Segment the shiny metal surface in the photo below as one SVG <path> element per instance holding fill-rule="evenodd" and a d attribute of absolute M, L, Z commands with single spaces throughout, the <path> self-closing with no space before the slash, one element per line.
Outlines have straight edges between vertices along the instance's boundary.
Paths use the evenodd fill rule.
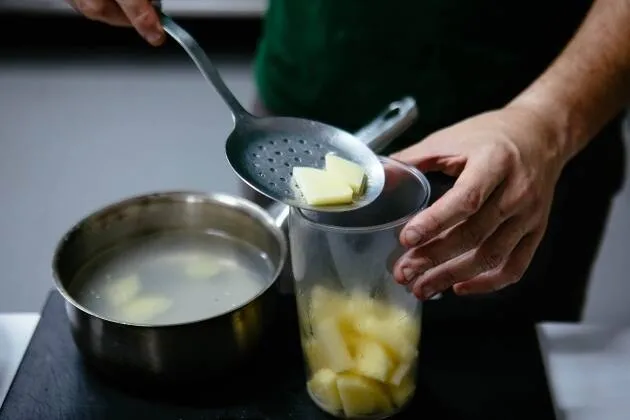
<path fill-rule="evenodd" d="M 347 211 L 360 208 L 372 202 L 382 191 L 384 180 L 383 169 L 375 153 L 352 134 L 329 125 L 305 119 L 289 117 L 255 117 L 245 110 L 222 80 L 221 76 L 203 50 L 189 34 L 169 17 L 160 12 L 162 24 L 166 32 L 184 48 L 205 78 L 212 84 L 231 110 L 234 118 L 234 128 L 226 142 L 226 156 L 232 168 L 243 181 L 262 194 L 273 199 L 293 207 L 320 211 L 333 212 Z M 324 155 L 330 152 L 335 153 L 341 157 L 352 160 L 363 167 L 367 176 L 367 187 L 364 194 L 351 204 L 332 206 L 322 206 L 316 207 L 308 205 L 292 182 L 292 170 L 294 166 L 323 167 Z"/>
<path fill-rule="evenodd" d="M 195 382 L 224 374 L 243 364 L 253 353 L 274 317 L 275 302 L 278 292 L 276 281 L 284 266 L 288 254 L 285 236 L 272 218 L 260 207 L 244 199 L 223 195 L 208 195 L 192 192 L 166 192 L 140 196 L 127 199 L 97 211 L 74 226 L 61 240 L 54 254 L 53 266 L 56 287 L 66 300 L 66 309 L 75 342 L 86 360 L 108 375 L 123 378 L 133 375 L 134 379 L 155 383 Z M 132 238 L 159 232 L 188 229 L 195 231 L 217 230 L 248 242 L 267 254 L 275 269 L 274 277 L 266 288 L 257 297 L 228 313 L 212 318 L 184 324 L 160 326 L 126 324 L 107 319 L 79 305 L 68 292 L 68 288 L 80 268 L 96 254 Z"/>

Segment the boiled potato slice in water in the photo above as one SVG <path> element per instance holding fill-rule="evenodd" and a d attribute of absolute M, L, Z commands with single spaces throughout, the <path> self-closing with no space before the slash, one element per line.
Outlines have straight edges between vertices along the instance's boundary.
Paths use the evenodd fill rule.
<path fill-rule="evenodd" d="M 312 375 L 308 383 L 310 392 L 322 407 L 334 413 L 342 410 L 346 416 L 386 414 L 406 404 L 414 394 L 415 386 L 413 371 L 418 354 L 417 349 L 420 336 L 420 326 L 416 319 L 401 308 L 370 297 L 362 293 L 343 293 L 317 286 L 312 289 L 309 296 L 308 321 L 312 326 L 313 336 L 305 337 L 303 342 L 306 362 Z"/>
<path fill-rule="evenodd" d="M 329 152 L 325 157 L 325 170 L 330 173 L 350 186 L 355 194 L 357 195 L 361 194 L 364 188 L 366 176 L 364 169 L 359 165 L 351 161 L 342 158 Z"/>
<path fill-rule="evenodd" d="M 159 296 L 144 296 L 136 298 L 122 306 L 120 313 L 122 320 L 126 322 L 139 323 L 143 323 L 151 320 L 167 311 L 172 305 L 172 301 L 167 298 Z"/>
<path fill-rule="evenodd" d="M 141 286 L 139 276 L 135 274 L 112 280 L 104 289 L 105 299 L 107 299 L 107 303 L 117 307 L 131 300 L 139 293 Z"/>
<path fill-rule="evenodd" d="M 199 257 L 189 261 L 184 261 L 186 276 L 192 279 L 206 279 L 214 276 L 221 271 L 221 265 L 219 261 L 211 256 Z"/>
<path fill-rule="evenodd" d="M 335 205 L 352 203 L 353 197 L 353 191 L 351 187 L 341 179 L 321 169 L 305 167 L 293 167 L 293 177 L 305 200 L 310 205 Z"/>

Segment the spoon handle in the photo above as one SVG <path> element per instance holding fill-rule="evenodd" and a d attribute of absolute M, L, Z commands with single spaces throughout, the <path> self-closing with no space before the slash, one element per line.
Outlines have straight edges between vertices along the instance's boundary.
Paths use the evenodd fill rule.
<path fill-rule="evenodd" d="M 158 10 L 161 22 L 164 29 L 173 39 L 179 43 L 188 54 L 207 81 L 212 84 L 232 112 L 235 122 L 240 119 L 250 116 L 226 85 L 216 68 L 212 63 L 204 51 L 189 33 L 179 25 L 171 18 Z"/>

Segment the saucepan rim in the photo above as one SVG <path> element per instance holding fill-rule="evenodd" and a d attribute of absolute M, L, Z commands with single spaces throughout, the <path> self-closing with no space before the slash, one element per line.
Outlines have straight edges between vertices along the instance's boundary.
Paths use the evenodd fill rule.
<path fill-rule="evenodd" d="M 157 328 L 164 329 L 182 326 L 190 326 L 222 318 L 237 312 L 257 300 L 275 285 L 286 263 L 288 251 L 288 247 L 285 235 L 265 209 L 245 198 L 222 193 L 207 193 L 191 190 L 172 190 L 168 191 L 158 191 L 135 195 L 119 200 L 101 207 L 81 219 L 69 228 L 58 242 L 54 250 L 52 264 L 54 283 L 57 290 L 66 301 L 82 312 L 103 321 L 124 326 L 143 328 Z M 280 248 L 280 256 L 272 277 L 268 284 L 252 298 L 229 310 L 220 314 L 191 321 L 162 324 L 141 323 L 127 322 L 104 316 L 87 308 L 76 301 L 68 291 L 60 277 L 58 268 L 63 250 L 71 236 L 82 229 L 91 221 L 119 209 L 131 206 L 139 202 L 155 201 L 169 200 L 175 203 L 188 202 L 196 202 L 202 204 L 211 204 L 224 206 L 232 210 L 243 210 L 251 217 L 260 221 L 263 225 L 276 239 Z"/>

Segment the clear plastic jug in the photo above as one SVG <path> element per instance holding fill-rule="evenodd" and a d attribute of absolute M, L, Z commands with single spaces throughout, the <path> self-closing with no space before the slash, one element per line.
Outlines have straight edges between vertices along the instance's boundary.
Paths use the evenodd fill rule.
<path fill-rule="evenodd" d="M 414 395 L 416 384 L 416 365 L 421 332 L 421 303 L 406 287 L 396 283 L 392 274 L 393 265 L 404 250 L 399 243 L 399 233 L 408 220 L 426 207 L 430 196 L 429 183 L 423 174 L 414 168 L 389 158 L 381 157 L 386 173 L 385 187 L 381 195 L 370 205 L 354 211 L 338 213 L 304 211 L 292 207 L 289 219 L 289 235 L 302 346 L 304 353 L 308 392 L 314 402 L 324 411 L 339 418 L 387 418 L 402 410 Z"/>

